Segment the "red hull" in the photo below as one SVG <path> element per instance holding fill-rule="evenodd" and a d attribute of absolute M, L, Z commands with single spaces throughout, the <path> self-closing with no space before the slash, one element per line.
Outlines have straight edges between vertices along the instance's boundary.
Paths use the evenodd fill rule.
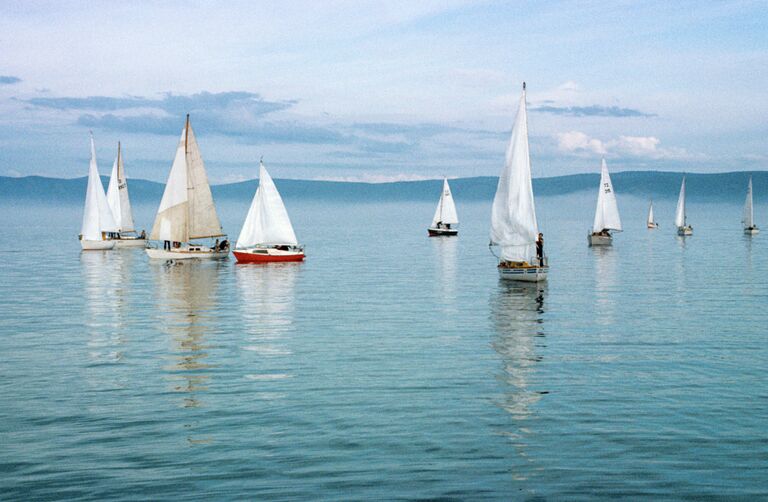
<path fill-rule="evenodd" d="M 238 263 L 256 263 L 279 262 L 299 262 L 304 260 L 305 256 L 303 253 L 291 255 L 274 255 L 238 252 L 239 251 L 232 251 Z"/>

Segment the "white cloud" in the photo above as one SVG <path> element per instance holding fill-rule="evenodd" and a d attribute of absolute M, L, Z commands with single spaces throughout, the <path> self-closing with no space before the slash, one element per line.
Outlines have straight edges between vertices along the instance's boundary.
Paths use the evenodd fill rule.
<path fill-rule="evenodd" d="M 561 152 L 577 154 L 597 154 L 615 157 L 633 157 L 653 159 L 673 159 L 678 160 L 699 158 L 704 156 L 688 153 L 684 148 L 674 147 L 664 148 L 660 147 L 661 140 L 653 136 L 620 136 L 616 139 L 602 140 L 590 136 L 580 131 L 570 131 L 557 134 L 558 148 Z"/>
<path fill-rule="evenodd" d="M 600 154 L 605 154 L 606 152 L 605 146 L 602 141 L 594 138 L 591 138 L 583 132 L 574 131 L 564 133 L 560 133 L 557 135 L 558 143 L 558 147 L 561 151 L 568 152 L 574 152 L 585 151 Z"/>

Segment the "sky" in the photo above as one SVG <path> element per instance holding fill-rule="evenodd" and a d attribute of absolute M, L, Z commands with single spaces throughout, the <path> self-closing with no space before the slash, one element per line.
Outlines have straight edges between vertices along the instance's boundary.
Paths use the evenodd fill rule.
<path fill-rule="evenodd" d="M 120 140 L 128 177 L 165 181 L 188 112 L 212 183 L 224 183 L 256 178 L 261 157 L 274 177 L 376 182 L 499 174 L 523 83 L 526 80 L 533 176 L 548 176 L 599 171 L 602 156 L 612 171 L 657 170 L 708 172 L 768 169 L 768 2 L 690 2 L 612 1 L 608 2 L 410 1 L 154 2 L 0 1 L 0 176 L 38 175 L 69 178 L 87 176 L 90 129 L 95 136 L 100 172 L 108 175 Z"/>

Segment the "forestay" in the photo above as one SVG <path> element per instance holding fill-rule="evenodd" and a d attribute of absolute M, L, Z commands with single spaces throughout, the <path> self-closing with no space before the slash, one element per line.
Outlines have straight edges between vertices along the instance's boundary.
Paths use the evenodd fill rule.
<path fill-rule="evenodd" d="M 262 245 L 294 245 L 298 244 L 292 225 L 281 197 L 272 179 L 262 163 L 260 163 L 259 172 L 259 185 L 254 196 L 245 221 L 235 247 L 241 249 Z"/>
<path fill-rule="evenodd" d="M 680 228 L 686 226 L 685 195 L 685 175 L 682 182 L 675 215 L 675 223 L 676 227 Z"/>
<path fill-rule="evenodd" d="M 595 215 L 593 225 L 593 232 L 599 232 L 605 229 L 617 231 L 622 230 L 615 193 L 612 184 L 605 159 L 602 159 L 600 185 Z"/>
<path fill-rule="evenodd" d="M 526 97 L 525 90 L 523 90 L 516 119 L 506 154 L 505 166 L 500 176 L 492 208 L 490 239 L 492 243 L 501 247 L 500 259 L 507 261 L 527 261 L 532 263 L 536 255 L 535 244 L 538 233 L 532 187 L 527 124 Z"/>
<path fill-rule="evenodd" d="M 458 224 L 458 218 L 455 205 L 450 188 L 446 177 L 444 181 L 442 193 L 432 221 L 432 227 L 436 228 L 437 223 L 449 224 L 454 225 Z"/>
<path fill-rule="evenodd" d="M 742 221 L 745 228 L 754 228 L 753 199 L 752 183 L 752 179 L 750 176 L 748 187 L 744 208 Z"/>
<path fill-rule="evenodd" d="M 82 240 L 102 240 L 102 232 L 116 232 L 117 228 L 110 210 L 99 174 L 97 165 L 94 140 L 92 134 L 90 139 L 91 153 L 88 180 L 81 232 Z"/>
<path fill-rule="evenodd" d="M 121 153 L 120 143 L 118 143 L 118 152 L 115 160 L 113 166 L 107 192 L 107 199 L 119 232 L 132 232 L 135 230 L 130 203 L 127 184 Z"/>

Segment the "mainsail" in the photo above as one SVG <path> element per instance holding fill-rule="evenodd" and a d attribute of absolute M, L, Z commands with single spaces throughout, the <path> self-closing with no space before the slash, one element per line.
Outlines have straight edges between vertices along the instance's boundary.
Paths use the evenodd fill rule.
<path fill-rule="evenodd" d="M 436 228 L 437 223 L 449 224 L 454 225 L 458 224 L 458 218 L 454 202 L 448 182 L 446 177 L 444 181 L 442 193 L 432 221 L 432 227 Z"/>
<path fill-rule="evenodd" d="M 81 230 L 82 240 L 102 240 L 102 232 L 116 232 L 117 228 L 110 210 L 101 180 L 98 171 L 95 150 L 95 144 L 92 134 L 90 139 L 91 153 L 88 181 L 83 218 Z"/>
<path fill-rule="evenodd" d="M 607 229 L 621 232 L 622 228 L 618 210 L 616 197 L 613 188 L 605 159 L 602 160 L 600 186 L 599 191 L 596 210 L 593 225 L 593 232 L 598 232 Z"/>
<path fill-rule="evenodd" d="M 536 256 L 536 242 L 538 231 L 532 188 L 528 136 L 525 85 L 519 103 L 519 107 L 506 155 L 505 166 L 500 176 L 492 207 L 490 239 L 492 244 L 499 245 L 501 250 L 500 259 L 504 261 L 527 261 L 532 264 Z"/>
<path fill-rule="evenodd" d="M 648 219 L 647 222 L 650 226 L 651 225 L 655 224 L 654 219 L 653 207 L 652 200 L 649 205 Z"/>
<path fill-rule="evenodd" d="M 117 156 L 113 164 L 110 180 L 107 191 L 107 199 L 119 232 L 132 232 L 135 230 L 133 220 L 127 185 L 127 179 L 125 175 L 121 153 L 121 147 L 119 142 Z"/>
<path fill-rule="evenodd" d="M 198 238 L 217 237 L 224 235 L 213 201 L 204 166 L 195 137 L 187 115 L 187 122 L 181 137 L 150 237 L 153 240 L 163 240 L 185 242 Z"/>
<path fill-rule="evenodd" d="M 260 162 L 259 173 L 259 185 L 254 196 L 246 218 L 236 244 L 236 248 L 242 249 L 259 245 L 294 245 L 298 244 L 292 225 L 281 197 L 272 179 L 265 168 L 263 162 Z"/>
<path fill-rule="evenodd" d="M 748 229 L 754 227 L 753 200 L 752 179 L 750 176 L 748 187 L 744 208 L 743 216 L 742 220 L 744 227 Z"/>
<path fill-rule="evenodd" d="M 684 175 L 682 182 L 676 210 L 675 219 L 675 223 L 676 227 L 681 228 L 686 226 L 685 196 L 685 177 Z"/>

